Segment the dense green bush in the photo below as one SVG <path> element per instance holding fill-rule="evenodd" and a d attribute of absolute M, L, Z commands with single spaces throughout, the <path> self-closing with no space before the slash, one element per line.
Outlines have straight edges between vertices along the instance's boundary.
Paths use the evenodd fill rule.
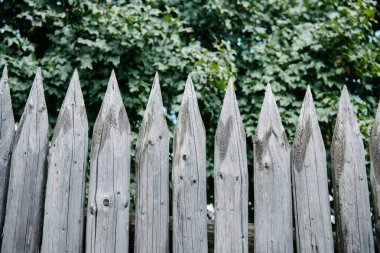
<path fill-rule="evenodd" d="M 277 98 L 282 118 L 288 137 L 292 141 L 299 111 L 307 85 L 312 88 L 326 145 L 329 150 L 340 91 L 345 83 L 351 92 L 364 137 L 367 141 L 377 102 L 380 97 L 380 64 L 379 39 L 376 35 L 378 14 L 375 1 L 364 0 L 356 1 L 318 0 L 300 1 L 281 0 L 249 1 L 174 0 L 164 1 L 85 1 L 74 0 L 62 1 L 0 0 L 0 65 L 8 64 L 12 96 L 17 121 L 21 114 L 37 65 L 42 67 L 50 120 L 53 127 L 73 69 L 78 68 L 90 123 L 92 125 L 99 109 L 111 69 L 115 69 L 132 127 L 134 141 L 145 108 L 154 74 L 159 71 L 169 126 L 173 130 L 186 75 L 191 74 L 197 91 L 202 114 L 207 131 L 209 197 L 212 202 L 212 174 L 213 138 L 227 80 L 231 77 L 236 78 L 236 91 L 241 112 L 248 136 L 250 168 L 252 163 L 252 140 L 263 98 L 265 84 L 270 82 Z"/>

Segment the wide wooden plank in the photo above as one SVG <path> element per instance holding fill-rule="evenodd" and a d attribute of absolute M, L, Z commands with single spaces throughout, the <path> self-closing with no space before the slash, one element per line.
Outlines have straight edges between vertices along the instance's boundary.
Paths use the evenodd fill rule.
<path fill-rule="evenodd" d="M 15 124 L 12 107 L 10 92 L 8 82 L 8 73 L 6 65 L 3 70 L 2 76 L 0 82 L 0 113 L 1 117 L 0 132 L 0 235 L 2 233 L 4 222 L 5 211 L 7 196 L 8 189 L 9 173 L 11 161 L 11 155 L 12 147 L 15 131 Z M 1 245 L 1 238 L 0 243 Z"/>
<path fill-rule="evenodd" d="M 344 87 L 340 98 L 338 111 L 331 149 L 332 155 L 333 177 L 335 212 L 335 217 L 337 229 L 338 249 L 339 252 L 374 252 L 374 245 L 372 231 L 368 186 L 365 164 L 365 153 L 360 131 L 355 113 L 346 87 Z"/>
<path fill-rule="evenodd" d="M 15 136 L 11 165 L 8 195 L 2 246 L 1 252 L 6 253 L 12 252 L 16 253 L 23 252 L 38 252 L 40 245 L 40 237 L 41 237 L 43 201 L 44 200 L 43 191 L 45 180 L 46 159 L 48 147 L 48 117 L 43 88 L 41 72 L 41 68 L 38 68 L 28 99 Z"/>
<path fill-rule="evenodd" d="M 57 252 L 83 252 L 84 210 L 85 186 L 85 177 L 88 147 L 88 127 L 86 111 L 80 86 L 77 70 L 75 70 L 61 108 L 52 139 L 50 145 L 48 160 L 48 173 L 45 204 L 43 234 L 41 253 Z"/>
<path fill-rule="evenodd" d="M 207 252 L 207 206 L 206 183 L 206 140 L 205 129 L 202 120 L 193 84 L 189 75 L 186 85 L 181 104 L 174 136 L 173 154 L 173 172 L 172 176 L 173 186 L 173 252 Z"/>
<path fill-rule="evenodd" d="M 377 242 L 380 242 L 380 101 L 378 107 L 372 130 L 369 147 L 370 151 L 371 166 L 370 169 L 370 177 L 373 200 L 373 205 L 376 234 Z"/>
<path fill-rule="evenodd" d="M 167 125 L 162 101 L 158 74 L 156 74 L 146 110 L 143 119 L 137 141 L 136 156 L 137 190 L 136 217 L 136 223 L 134 251 L 143 253 L 148 252 L 169 252 L 169 231 L 168 227 L 169 211 L 169 131 Z"/>
<path fill-rule="evenodd" d="M 86 252 L 96 253 L 97 252 L 106 252 L 123 253 L 128 252 L 129 235 L 129 217 L 130 195 L 129 189 L 130 181 L 130 126 L 127 114 L 122 99 L 114 71 L 112 71 L 105 96 L 99 113 L 95 123 L 94 127 L 90 159 L 90 185 L 88 203 L 87 219 L 86 242 Z"/>
<path fill-rule="evenodd" d="M 240 115 L 235 94 L 232 80 L 230 79 L 226 92 L 215 138 L 215 151 L 214 173 L 215 195 L 215 252 L 248 252 L 248 175 L 246 149 L 246 137 L 244 127 Z"/>
<path fill-rule="evenodd" d="M 254 217 L 255 227 L 254 244 L 256 253 L 267 252 L 281 252 L 288 253 L 293 252 L 292 229 L 292 209 L 290 155 L 290 150 L 287 139 L 281 120 L 274 96 L 268 83 L 258 123 L 254 140 Z"/>
<path fill-rule="evenodd" d="M 293 189 L 296 232 L 297 248 L 297 252 L 334 252 L 333 241 L 328 190 L 327 171 L 325 147 L 319 126 L 310 87 L 308 87 L 302 106 L 295 137 L 291 161 L 293 180 Z"/>

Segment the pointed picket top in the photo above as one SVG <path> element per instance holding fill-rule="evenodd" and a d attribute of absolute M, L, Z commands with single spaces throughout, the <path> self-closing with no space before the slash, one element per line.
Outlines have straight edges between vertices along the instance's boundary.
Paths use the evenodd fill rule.
<path fill-rule="evenodd" d="M 327 167 L 326 160 L 325 149 L 321 132 L 319 126 L 310 87 L 308 86 L 301 109 L 292 152 L 293 192 L 293 197 L 296 234 L 296 243 L 298 252 L 312 252 L 314 251 L 333 252 L 333 240 L 331 224 L 330 209 L 328 189 Z"/>
<path fill-rule="evenodd" d="M 186 83 L 180 107 L 178 118 L 178 122 L 175 129 L 175 132 L 180 135 L 177 141 L 184 137 L 183 131 L 187 129 L 189 122 L 197 122 L 202 129 L 203 127 L 203 132 L 205 132 L 204 127 L 199 108 L 197 98 L 192 80 L 190 74 L 186 82 Z"/>
<path fill-rule="evenodd" d="M 192 79 L 189 74 L 186 84 L 181 104 L 174 136 L 173 161 L 173 174 L 172 172 L 173 183 L 173 252 L 207 252 L 207 215 L 205 211 L 207 207 L 206 182 L 206 140 L 205 129 L 202 120 Z"/>
<path fill-rule="evenodd" d="M 273 95 L 271 87 L 269 83 L 267 85 L 264 99 L 259 118 L 255 136 L 256 140 L 263 140 L 271 134 L 273 134 L 283 142 L 285 147 L 288 147 L 288 142 L 282 123 L 279 112 L 274 95 Z"/>
<path fill-rule="evenodd" d="M 374 211 L 375 219 L 374 217 L 375 224 L 377 241 L 380 241 L 380 100 L 379 103 L 374 123 L 373 124 L 372 132 L 370 142 L 370 158 L 371 162 L 370 173 L 372 192 L 374 205 Z"/>
<path fill-rule="evenodd" d="M 214 252 L 248 252 L 248 231 L 247 227 L 248 223 L 248 178 L 246 148 L 246 137 L 244 127 L 240 116 L 232 79 L 230 79 L 226 92 L 215 136 L 215 160 L 214 164 L 215 204 L 215 237 Z M 234 194 L 239 191 L 238 195 Z"/>
<path fill-rule="evenodd" d="M 222 161 L 223 161 L 227 154 L 230 139 L 234 128 L 236 129 L 234 132 L 239 134 L 238 138 L 243 142 L 245 147 L 245 130 L 241 118 L 234 89 L 233 79 L 229 79 L 229 82 L 226 91 L 220 116 L 217 127 L 216 134 L 216 147 L 214 148 L 219 148 L 220 152 L 219 154 Z"/>
<path fill-rule="evenodd" d="M 145 148 L 149 143 L 149 138 L 152 133 L 153 129 L 162 129 L 162 134 L 169 137 L 169 132 L 166 120 L 164 108 L 162 100 L 161 90 L 159 80 L 159 76 L 157 72 L 156 72 L 146 108 L 141 125 L 139 135 L 137 140 L 136 155 L 137 156 L 141 155 L 141 152 L 144 152 Z"/>
<path fill-rule="evenodd" d="M 169 132 L 166 121 L 165 113 L 162 100 L 158 74 L 156 73 L 153 83 L 148 102 L 142 122 L 137 140 L 136 153 L 136 181 L 137 186 L 136 197 L 136 212 L 135 243 L 134 248 L 136 253 L 150 252 L 153 248 L 160 252 L 168 252 L 169 248 L 169 226 L 168 228 L 169 217 Z"/>
<path fill-rule="evenodd" d="M 13 112 L 11 99 L 10 90 L 8 82 L 8 70 L 6 65 L 3 70 L 2 75 L 0 82 L 0 110 L 2 117 L 2 122 L 0 129 L 1 136 L 4 136 L 5 132 L 7 132 L 7 134 L 10 128 L 11 130 L 9 133 L 14 133 L 14 126 L 15 124 Z"/>
<path fill-rule="evenodd" d="M 364 152 L 364 148 L 359 126 L 353 105 L 350 98 L 346 85 L 344 85 L 341 94 L 338 107 L 338 111 L 333 135 L 333 139 L 331 147 L 332 158 L 338 173 L 335 175 L 339 176 L 341 174 L 340 171 L 344 166 L 344 158 L 343 153 L 346 148 L 346 140 L 353 137 L 359 146 L 354 147 L 360 150 L 360 152 Z"/>
<path fill-rule="evenodd" d="M 67 128 L 72 128 L 74 124 L 74 121 L 81 124 L 81 129 L 88 129 L 88 124 L 86 111 L 78 74 L 77 69 L 75 69 L 68 88 L 63 102 L 61 107 L 56 125 L 52 140 L 53 144 L 56 138 L 63 129 L 66 135 Z M 79 127 L 76 123 L 76 127 Z"/>
<path fill-rule="evenodd" d="M 314 136 L 314 145 L 318 145 L 318 146 L 322 151 L 324 148 L 324 144 L 323 139 L 319 125 L 318 121 L 315 107 L 310 87 L 308 85 L 301 109 L 294 141 L 293 154 L 293 162 L 296 167 L 296 171 L 301 171 L 305 157 L 305 153 L 311 137 Z"/>
<path fill-rule="evenodd" d="M 369 195 L 365 163 L 365 153 L 362 139 L 356 115 L 346 86 L 344 86 L 341 94 L 331 148 L 333 175 L 334 199 L 336 214 L 336 218 L 338 245 L 338 252 L 348 252 L 352 251 L 359 252 L 374 252 L 374 246 L 371 221 L 370 205 L 368 197 Z"/>

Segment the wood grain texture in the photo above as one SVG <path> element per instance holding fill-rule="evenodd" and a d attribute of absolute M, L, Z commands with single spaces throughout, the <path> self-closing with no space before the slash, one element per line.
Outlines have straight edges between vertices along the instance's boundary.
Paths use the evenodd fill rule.
<path fill-rule="evenodd" d="M 214 166 L 215 170 L 214 174 L 215 196 L 215 252 L 221 253 L 226 252 L 248 252 L 248 175 L 246 149 L 246 137 L 244 127 L 240 115 L 235 94 L 232 80 L 230 79 L 226 92 L 215 138 L 215 162 Z"/>
<path fill-rule="evenodd" d="M 48 173 L 45 204 L 43 234 L 41 253 L 57 252 L 83 252 L 84 209 L 85 187 L 85 177 L 88 147 L 88 128 L 87 117 L 83 98 L 80 86 L 77 70 L 75 70 L 60 111 L 52 139 L 50 145 L 48 160 Z"/>
<path fill-rule="evenodd" d="M 134 251 L 142 253 L 149 252 L 169 252 L 169 233 L 168 222 L 169 216 L 169 132 L 166 121 L 161 95 L 158 74 L 156 74 L 146 110 L 143 119 L 137 141 L 136 156 L 137 190 L 135 243 Z"/>
<path fill-rule="evenodd" d="M 274 96 L 268 83 L 258 123 L 254 140 L 254 215 L 255 229 L 254 244 L 256 253 L 267 252 L 281 252 L 288 253 L 293 252 L 292 229 L 292 209 L 290 155 L 290 151 L 286 135 L 281 120 Z"/>
<path fill-rule="evenodd" d="M 370 169 L 370 177 L 373 200 L 374 219 L 376 232 L 377 242 L 380 242 L 380 101 L 378 107 L 373 127 L 369 145 L 371 166 Z"/>
<path fill-rule="evenodd" d="M 318 122 L 315 108 L 310 88 L 308 87 L 302 106 L 295 137 L 291 161 L 293 180 L 293 190 L 297 247 L 297 252 L 334 252 L 333 241 L 328 190 L 327 171 L 325 148 L 320 128 Z"/>
<path fill-rule="evenodd" d="M 344 87 L 339 102 L 339 108 L 333 137 L 331 150 L 332 154 L 333 177 L 335 212 L 335 216 L 337 228 L 338 248 L 338 252 L 374 252 L 374 245 L 372 231 L 369 197 L 367 178 L 365 164 L 365 156 L 363 144 L 356 116 L 346 87 Z"/>
<path fill-rule="evenodd" d="M 174 137 L 174 144 L 173 151 L 174 155 L 172 180 L 173 182 L 173 252 L 207 252 L 207 206 L 206 183 L 206 140 L 205 129 L 202 120 L 193 84 L 189 75 L 186 85 L 182 100 Z"/>
<path fill-rule="evenodd" d="M 43 88 L 41 72 L 41 68 L 38 68 L 28 99 L 15 136 L 11 165 L 9 185 L 2 247 L 1 252 L 6 253 L 12 252 L 16 253 L 23 252 L 39 252 L 42 223 L 43 207 L 43 192 L 45 180 L 46 166 L 46 159 L 48 147 L 48 117 Z"/>
<path fill-rule="evenodd" d="M 11 161 L 11 156 L 13 141 L 15 133 L 15 124 L 11 100 L 10 91 L 8 83 L 8 73 L 7 68 L 5 65 L 0 82 L 0 148 L 0 235 L 3 229 L 8 187 L 9 177 L 9 173 Z M 0 239 L 0 245 L 1 243 L 1 237 Z"/>
<path fill-rule="evenodd" d="M 95 123 L 90 158 L 90 184 L 87 217 L 86 244 L 86 252 L 90 253 L 105 252 L 112 252 L 117 253 L 124 252 L 128 252 L 129 236 L 129 217 L 130 195 L 129 191 L 130 179 L 130 126 L 128 118 L 122 99 L 114 71 L 112 71 L 105 96 L 99 113 Z"/>

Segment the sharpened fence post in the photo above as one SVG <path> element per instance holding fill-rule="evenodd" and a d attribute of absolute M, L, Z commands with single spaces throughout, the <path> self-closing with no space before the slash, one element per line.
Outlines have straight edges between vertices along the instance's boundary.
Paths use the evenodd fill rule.
<path fill-rule="evenodd" d="M 292 204 L 291 181 L 290 158 L 290 151 L 286 135 L 281 120 L 274 96 L 268 83 L 257 127 L 254 142 L 254 220 L 255 224 L 254 237 L 254 245 L 256 253 L 269 252 L 276 252 L 293 253 L 293 248 Z"/>
<path fill-rule="evenodd" d="M 137 191 L 136 216 L 135 241 L 135 246 L 134 250 L 136 253 L 155 252 L 169 252 L 169 133 L 164 112 L 158 75 L 156 74 L 141 127 L 137 142 L 136 155 Z"/>
<path fill-rule="evenodd" d="M 112 71 L 105 96 L 99 113 L 95 123 L 94 127 L 90 159 L 90 185 L 88 203 L 86 238 L 86 253 L 100 253 L 104 252 L 123 253 L 128 252 L 129 240 L 129 217 L 130 195 L 129 189 L 130 181 L 130 126 L 127 114 L 122 99 L 114 71 Z"/>
<path fill-rule="evenodd" d="M 374 242 L 373 240 L 368 185 L 365 164 L 365 157 L 364 148 L 359 127 L 355 113 L 346 87 L 344 86 L 340 99 L 338 111 L 331 149 L 332 157 L 335 215 L 337 230 L 337 240 L 338 252 L 374 252 Z"/>
<path fill-rule="evenodd" d="M 7 68 L 5 65 L 0 82 L 0 113 L 1 119 L 0 132 L 0 234 L 2 234 L 4 222 L 8 188 L 9 177 L 9 173 L 11 162 L 11 156 L 13 141 L 15 133 L 15 124 L 8 81 L 8 73 Z M 1 237 L 0 242 L 1 243 Z"/>
<path fill-rule="evenodd" d="M 206 183 L 206 140 L 205 129 L 202 120 L 193 84 L 190 75 L 188 78 L 183 96 L 174 137 L 174 146 L 173 151 L 174 155 L 173 168 L 173 252 L 193 252 L 206 253 L 208 250 L 207 237 L 207 206 Z"/>
<path fill-rule="evenodd" d="M 59 115 L 51 142 L 48 158 L 48 174 L 46 192 L 43 233 L 41 253 L 60 252 L 66 252 L 79 253 L 83 251 L 84 211 L 85 185 L 85 181 L 88 145 L 88 128 L 87 117 L 77 71 L 75 70 L 60 111 Z"/>
<path fill-rule="evenodd" d="M 38 68 L 28 99 L 15 136 L 11 164 L 9 185 L 3 239 L 1 252 L 6 253 L 33 253 L 39 251 L 42 226 L 43 207 L 44 195 L 43 191 L 45 182 L 46 159 L 48 147 L 48 117 L 42 81 L 41 70 L 42 69 Z"/>
<path fill-rule="evenodd" d="M 310 87 L 308 87 L 301 110 L 295 137 L 291 160 L 293 180 L 293 200 L 295 217 L 297 252 L 327 252 L 334 252 L 328 189 L 326 157 L 325 148 L 320 128 L 318 122 Z"/>
<path fill-rule="evenodd" d="M 215 198 L 215 239 L 214 252 L 220 253 L 235 252 L 248 253 L 248 176 L 246 146 L 246 137 L 244 127 L 240 115 L 235 94 L 232 80 L 230 79 L 226 92 L 219 120 L 215 138 L 215 159 L 214 170 Z"/>

